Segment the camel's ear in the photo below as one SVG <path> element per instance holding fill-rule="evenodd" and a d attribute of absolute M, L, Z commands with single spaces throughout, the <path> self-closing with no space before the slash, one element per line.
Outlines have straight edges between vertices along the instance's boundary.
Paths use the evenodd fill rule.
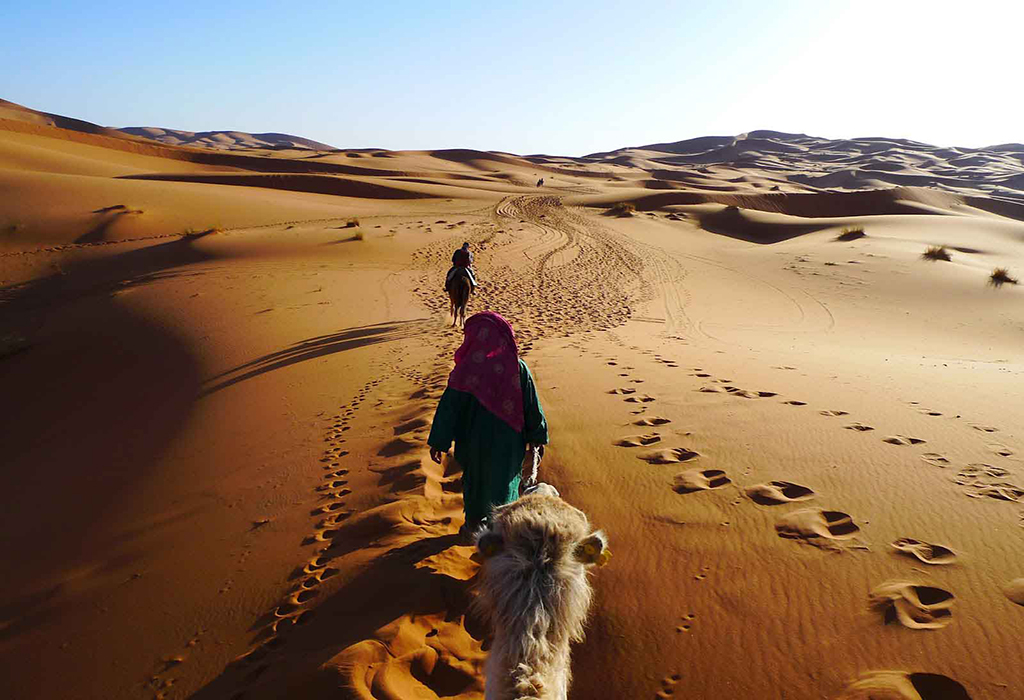
<path fill-rule="evenodd" d="M 593 564 L 599 566 L 606 564 L 611 557 L 611 552 L 608 546 L 607 537 L 602 531 L 596 531 L 582 541 L 576 546 L 574 554 L 576 559 L 585 564 Z"/>
<path fill-rule="evenodd" d="M 476 544 L 479 552 L 484 559 L 491 557 L 500 552 L 504 546 L 504 542 L 502 536 L 492 530 L 485 530 L 478 535 Z"/>

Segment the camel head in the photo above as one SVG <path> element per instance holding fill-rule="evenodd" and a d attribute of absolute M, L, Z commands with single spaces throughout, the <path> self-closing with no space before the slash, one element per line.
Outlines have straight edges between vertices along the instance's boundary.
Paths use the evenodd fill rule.
<path fill-rule="evenodd" d="M 488 524 L 476 536 L 477 549 L 484 562 L 480 589 L 481 605 L 498 628 L 522 617 L 525 611 L 539 605 L 562 619 L 551 622 L 565 625 L 571 639 L 582 639 L 582 626 L 591 598 L 586 569 L 606 564 L 611 556 L 606 535 L 601 530 L 592 530 L 585 514 L 560 498 L 553 487 L 541 483 L 534 491 L 512 503 L 496 508 Z"/>
<path fill-rule="evenodd" d="M 514 503 L 497 508 L 487 527 L 476 533 L 477 550 L 485 561 L 501 555 L 524 558 L 534 562 L 551 564 L 561 560 L 573 561 L 585 567 L 592 565 L 603 566 L 611 557 L 607 536 L 600 530 L 589 532 L 589 524 L 584 514 L 561 499 L 557 490 L 548 484 L 542 483 L 527 490 L 526 494 Z"/>
<path fill-rule="evenodd" d="M 585 514 L 560 498 L 552 487 L 541 484 L 534 491 L 512 503 L 495 509 L 486 527 L 477 534 L 477 550 L 483 561 L 475 606 L 491 623 L 494 639 L 487 668 L 487 698 L 564 698 L 570 681 L 570 642 L 582 640 L 585 620 L 591 604 L 592 592 L 588 579 L 588 569 L 605 564 L 610 557 L 607 538 L 602 531 L 592 530 Z"/>

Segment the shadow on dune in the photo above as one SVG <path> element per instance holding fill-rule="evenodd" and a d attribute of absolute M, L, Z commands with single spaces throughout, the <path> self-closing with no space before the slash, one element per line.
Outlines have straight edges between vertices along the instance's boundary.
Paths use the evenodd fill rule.
<path fill-rule="evenodd" d="M 215 259 L 221 256 L 194 247 L 194 242 L 214 232 L 211 230 L 154 245 L 148 245 L 121 253 L 88 258 L 70 264 L 56 273 L 23 283 L 0 288 L 0 304 L 4 305 L 4 315 L 15 317 L 28 312 L 37 314 L 69 301 L 79 301 L 86 297 L 123 289 L 161 277 L 174 276 L 169 271 L 188 265 Z"/>
<path fill-rule="evenodd" d="M 409 616 L 414 620 L 420 616 L 443 614 L 448 621 L 456 620 L 467 610 L 469 582 L 456 579 L 419 563 L 457 544 L 457 535 L 444 535 L 415 541 L 380 556 L 317 606 L 306 622 L 291 627 L 282 638 L 286 641 L 277 653 L 284 657 L 268 667 L 259 661 L 241 661 L 231 664 L 216 678 L 191 696 L 192 700 L 210 700 L 235 697 L 256 698 L 300 697 L 309 699 L 347 697 L 345 689 L 339 687 L 337 677 L 320 671 L 320 667 L 346 648 L 361 641 L 373 639 L 376 631 L 403 616 Z M 357 548 L 332 548 L 321 558 L 329 561 Z M 265 633 L 257 631 L 256 640 L 263 638 Z M 267 617 L 256 624 L 267 623 L 273 618 Z M 250 686 L 240 693 L 240 686 Z"/>
<path fill-rule="evenodd" d="M 210 378 L 207 383 L 211 385 L 202 391 L 202 395 L 206 396 L 248 379 L 301 362 L 361 347 L 411 338 L 422 332 L 424 319 L 383 323 L 345 329 L 332 334 L 320 336 L 305 340 L 283 349 L 256 359 Z"/>
<path fill-rule="evenodd" d="M 210 258 L 185 239 L 74 263 L 66 271 L 0 290 L 0 325 L 28 335 L 32 344 L 24 351 L 0 360 L 0 384 L 3 388 L 3 419 L 0 423 L 0 477 L 4 484 L 4 506 L 0 511 L 0 560 L 14 564 L 23 574 L 0 584 L 0 599 L 16 601 L 17 614 L 8 619 L 7 609 L 0 611 L 7 623 L 0 638 L 8 638 L 39 626 L 79 600 L 65 591 L 66 577 L 100 575 L 127 565 L 136 554 L 118 533 L 101 533 L 95 527 L 118 512 L 184 425 L 200 386 L 201 372 L 185 338 L 163 323 L 117 301 L 116 292 L 177 267 Z"/>
<path fill-rule="evenodd" d="M 743 215 L 741 211 L 733 207 L 728 207 L 720 211 L 699 217 L 701 228 L 710 232 L 758 244 L 773 244 L 830 227 L 829 224 L 768 223 L 755 221 Z"/>
<path fill-rule="evenodd" d="M 289 173 L 184 173 L 125 175 L 120 179 L 184 182 L 236 186 L 255 187 L 369 199 L 415 199 L 434 198 L 440 195 L 352 179 L 332 174 L 312 173 Z M 379 173 L 371 173 L 378 177 L 384 177 Z"/>

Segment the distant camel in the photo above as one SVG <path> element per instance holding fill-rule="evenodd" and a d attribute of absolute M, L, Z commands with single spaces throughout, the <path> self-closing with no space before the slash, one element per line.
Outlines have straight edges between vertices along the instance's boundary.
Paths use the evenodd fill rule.
<path fill-rule="evenodd" d="M 465 325 L 465 314 L 468 301 L 472 291 L 472 286 L 468 277 L 463 274 L 454 279 L 449 286 L 448 293 L 450 301 L 450 312 L 452 316 L 452 326 L 455 326 L 457 320 L 461 319 L 461 325 Z"/>
<path fill-rule="evenodd" d="M 484 560 L 479 577 L 479 593 L 474 605 L 492 625 L 493 641 L 485 668 L 485 700 L 507 700 L 531 698 L 550 700 L 566 700 L 571 677 L 570 643 L 581 641 L 592 596 L 587 569 L 592 565 L 603 565 L 611 556 L 604 533 L 592 530 L 584 513 L 559 498 L 554 488 L 542 483 L 534 493 L 496 509 L 488 525 L 477 536 L 477 547 Z"/>

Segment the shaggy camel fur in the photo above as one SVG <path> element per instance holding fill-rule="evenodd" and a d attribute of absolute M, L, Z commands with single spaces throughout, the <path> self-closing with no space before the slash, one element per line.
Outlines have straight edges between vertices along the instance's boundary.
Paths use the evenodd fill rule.
<path fill-rule="evenodd" d="M 604 564 L 610 556 L 604 533 L 592 531 L 584 513 L 561 499 L 553 488 L 543 483 L 533 492 L 510 504 L 496 508 L 488 525 L 477 536 L 477 547 L 484 560 L 480 575 L 476 606 L 491 623 L 494 637 L 485 669 L 485 700 L 541 699 L 565 700 L 570 682 L 570 642 L 581 641 L 593 592 L 587 579 L 589 566 Z"/>

